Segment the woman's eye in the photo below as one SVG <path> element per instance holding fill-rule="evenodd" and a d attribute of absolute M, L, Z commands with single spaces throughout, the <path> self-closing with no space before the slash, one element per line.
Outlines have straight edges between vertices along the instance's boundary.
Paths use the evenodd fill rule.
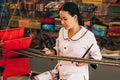
<path fill-rule="evenodd" d="M 66 21 L 68 19 L 65 18 L 64 20 Z"/>
<path fill-rule="evenodd" d="M 66 21 L 68 19 L 66 18 L 61 18 L 60 17 L 61 21 Z"/>

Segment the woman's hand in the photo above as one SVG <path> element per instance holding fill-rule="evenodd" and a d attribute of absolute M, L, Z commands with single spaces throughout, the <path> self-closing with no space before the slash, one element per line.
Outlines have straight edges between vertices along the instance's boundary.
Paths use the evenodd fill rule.
<path fill-rule="evenodd" d="M 49 55 L 54 55 L 55 54 L 54 50 L 52 50 L 48 48 L 45 47 L 42 51 L 46 54 Z"/>
<path fill-rule="evenodd" d="M 85 65 L 87 63 L 82 63 L 76 62 L 76 66 L 79 66 L 77 67 Z"/>

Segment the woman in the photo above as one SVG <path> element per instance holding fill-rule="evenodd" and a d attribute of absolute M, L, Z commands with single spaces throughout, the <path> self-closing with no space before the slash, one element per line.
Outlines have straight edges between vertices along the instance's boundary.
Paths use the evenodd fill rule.
<path fill-rule="evenodd" d="M 82 58 L 83 56 L 89 48 L 90 48 L 90 49 L 86 55 L 85 54 L 84 58 L 89 58 L 91 57 L 98 60 L 101 60 L 102 58 L 99 47 L 98 47 L 94 34 L 82 26 L 83 21 L 82 23 L 81 15 L 80 15 L 78 6 L 75 3 L 71 2 L 66 2 L 60 9 L 59 14 L 61 21 L 62 26 L 63 24 L 63 28 L 61 28 L 59 32 L 59 36 L 56 41 L 56 45 L 54 49 L 56 50 L 54 53 L 54 51 L 47 48 L 44 48 L 45 53 L 48 54 L 52 55 L 56 53 L 55 52 L 60 56 L 64 56 L 77 57 Z M 55 70 L 59 72 L 59 80 L 89 80 L 89 76 L 88 63 L 82 63 L 67 61 L 59 60 L 57 65 L 53 71 Z M 38 80 L 40 80 L 39 78 Z M 91 48 L 90 47 L 91 45 Z"/>

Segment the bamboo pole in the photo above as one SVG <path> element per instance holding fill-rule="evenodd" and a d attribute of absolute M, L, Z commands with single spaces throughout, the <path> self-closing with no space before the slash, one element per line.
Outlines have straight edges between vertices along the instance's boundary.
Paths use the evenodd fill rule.
<path fill-rule="evenodd" d="M 33 49 L 29 48 L 29 49 L 20 50 L 16 51 L 12 51 L 18 53 L 19 54 L 26 55 L 24 56 L 32 57 L 45 58 L 49 59 L 62 60 L 76 62 L 88 63 L 93 64 L 97 64 L 104 65 L 113 66 L 120 67 L 120 62 L 116 61 L 105 60 L 101 60 L 87 59 L 75 57 L 62 56 L 52 55 L 47 55 L 39 50 L 35 49 Z"/>

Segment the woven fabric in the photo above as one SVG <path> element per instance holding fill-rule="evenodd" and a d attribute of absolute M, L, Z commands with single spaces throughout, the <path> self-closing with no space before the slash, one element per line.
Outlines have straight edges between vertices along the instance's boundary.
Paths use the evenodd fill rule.
<path fill-rule="evenodd" d="M 54 19 L 52 18 L 42 18 L 41 22 L 45 24 L 50 24 L 54 23 Z"/>
<path fill-rule="evenodd" d="M 3 45 L 2 46 L 2 52 L 3 56 L 12 57 L 20 56 L 20 54 L 10 51 L 11 50 L 18 50 L 22 49 L 29 48 L 32 38 L 33 37 L 25 37 L 27 38 L 22 38 L 11 40 L 5 41 Z"/>
<path fill-rule="evenodd" d="M 4 77 L 2 78 L 5 78 L 15 76 L 26 74 L 29 74 L 30 72 L 30 67 L 29 58 L 10 58 L 12 59 L 7 59 L 5 67 L 5 69 L 2 76 Z"/>
<path fill-rule="evenodd" d="M 30 72 L 30 67 L 29 58 L 23 57 L 21 57 L 21 55 L 10 50 L 19 50 L 29 48 L 30 45 L 32 40 L 32 37 L 23 37 L 24 33 L 24 28 L 13 28 L 15 29 L 1 30 L 0 31 L 0 40 L 4 41 L 3 42 L 2 47 L 2 54 L 3 56 L 1 60 L 0 61 L 0 66 L 3 66 L 4 68 L 4 70 L 2 74 L 3 78 L 6 78 L 16 76 L 25 74 L 29 74 Z"/>
<path fill-rule="evenodd" d="M 0 40 L 5 41 L 19 38 L 22 38 L 24 34 L 24 28 L 13 28 L 15 29 L 10 29 L 0 30 Z"/>
<path fill-rule="evenodd" d="M 1 60 L 0 61 L 0 66 L 4 66 L 6 62 L 6 57 L 3 56 Z"/>

